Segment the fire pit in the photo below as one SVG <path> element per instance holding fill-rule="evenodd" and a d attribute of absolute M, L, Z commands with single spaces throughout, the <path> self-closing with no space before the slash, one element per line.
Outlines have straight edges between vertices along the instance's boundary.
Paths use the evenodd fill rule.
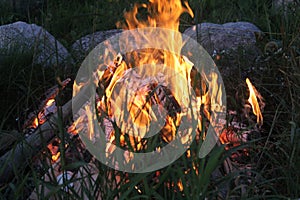
<path fill-rule="evenodd" d="M 250 107 L 257 117 L 256 126 L 250 129 L 246 125 L 235 120 L 228 122 L 225 118 L 226 114 L 232 116 L 236 115 L 235 111 L 226 112 L 224 104 L 226 100 L 225 90 L 216 66 L 212 65 L 208 73 L 199 70 L 189 58 L 195 56 L 192 50 L 186 52 L 186 56 L 181 55 L 185 42 L 178 31 L 180 14 L 186 12 L 193 17 L 193 13 L 187 2 L 175 1 L 171 4 L 167 1 L 152 0 L 147 4 L 136 4 L 132 11 L 124 13 L 126 23 L 118 23 L 119 27 L 129 31 L 118 35 L 121 47 L 141 46 L 144 48 L 129 52 L 120 52 L 114 50 L 110 40 L 104 42 L 105 49 L 97 48 L 93 51 L 103 50 L 103 56 L 92 58 L 106 61 L 94 67 L 92 71 L 85 65 L 98 63 L 88 57 L 82 64 L 83 70 L 78 72 L 97 77 L 77 77 L 74 82 L 73 100 L 62 106 L 56 106 L 55 101 L 56 94 L 71 81 L 68 79 L 63 81 L 60 88 L 51 93 L 37 113 L 31 115 L 24 125 L 27 135 L 26 144 L 19 144 L 16 149 L 8 152 L 0 159 L 2 165 L 9 156 L 15 157 L 11 163 L 6 164 L 5 171 L 1 175 L 1 184 L 8 182 L 13 176 L 12 166 L 19 168 L 31 158 L 35 156 L 36 168 L 43 166 L 39 155 L 49 154 L 51 158 L 48 162 L 51 166 L 48 172 L 40 173 L 44 180 L 55 179 L 63 192 L 70 194 L 75 194 L 83 191 L 82 185 L 76 180 L 81 178 L 85 182 L 86 168 L 82 165 L 78 165 L 70 171 L 67 167 L 86 157 L 85 161 L 89 163 L 87 169 L 93 171 L 92 178 L 85 188 L 95 187 L 97 180 L 97 174 L 103 173 L 96 167 L 102 164 L 113 168 L 104 173 L 107 179 L 114 179 L 112 185 L 113 190 L 129 182 L 134 182 L 136 191 L 142 195 L 146 183 L 131 180 L 131 173 L 155 173 L 151 178 L 151 184 L 159 188 L 160 179 L 164 180 L 164 185 L 169 191 L 178 193 L 183 197 L 189 194 L 183 192 L 185 187 L 194 184 L 187 178 L 192 175 L 201 177 L 201 190 L 205 190 L 209 186 L 205 183 L 211 176 L 218 177 L 227 175 L 234 170 L 233 163 L 238 162 L 238 157 L 247 156 L 248 152 L 247 148 L 242 148 L 226 159 L 221 167 L 217 168 L 218 159 L 221 159 L 225 149 L 229 151 L 248 141 L 251 132 L 259 132 L 263 122 L 261 110 L 264 106 L 262 97 L 247 78 L 246 82 L 250 92 L 248 102 L 245 106 L 243 115 L 250 119 Z M 163 179 L 166 165 L 162 163 L 163 159 L 171 159 L 168 165 L 182 165 L 182 175 L 180 179 Z M 150 151 L 158 154 L 162 160 L 155 160 L 151 157 L 144 156 L 137 163 L 134 159 L 140 154 L 147 155 Z M 74 121 L 67 128 L 62 124 L 71 114 L 71 104 L 73 104 Z M 168 154 L 164 151 L 166 146 L 182 153 L 175 156 Z M 148 19 L 142 19 L 137 16 L 140 9 L 147 9 Z M 50 193 L 50 190 L 42 191 L 43 187 L 32 192 L 32 199 L 40 192 Z M 97 125 L 103 129 L 105 137 L 95 130 Z M 104 162 L 98 150 L 95 146 L 103 150 Z M 149 40 L 153 46 L 157 45 L 166 49 L 149 47 Z M 91 84 L 97 92 L 91 91 L 86 86 Z M 220 196 L 226 195 L 226 188 L 222 188 Z M 188 160 L 186 165 L 179 163 L 183 160 Z M 240 167 L 251 168 L 251 166 L 241 164 Z M 118 154 L 119 149 L 123 150 L 122 154 Z M 154 29 L 143 29 L 150 26 Z M 210 65 L 212 60 L 206 61 Z M 205 158 L 210 151 L 209 158 Z M 153 135 L 156 130 L 159 134 Z M 148 163 L 155 164 L 150 167 Z M 219 142 L 214 138 L 220 138 Z"/>

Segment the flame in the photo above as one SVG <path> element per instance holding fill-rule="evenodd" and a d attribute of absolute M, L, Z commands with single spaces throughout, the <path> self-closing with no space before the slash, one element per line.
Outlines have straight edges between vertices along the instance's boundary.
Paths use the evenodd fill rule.
<path fill-rule="evenodd" d="M 179 28 L 179 19 L 181 15 L 186 12 L 193 18 L 194 15 L 186 0 L 182 5 L 181 0 L 149 0 L 149 4 L 140 4 L 136 3 L 132 11 L 125 12 L 124 16 L 125 18 L 126 24 L 119 22 L 117 23 L 117 27 L 127 30 L 139 28 L 152 27 L 158 27 L 171 29 L 177 31 Z M 142 7 L 147 10 L 147 19 L 141 19 L 138 17 L 139 11 Z"/>
<path fill-rule="evenodd" d="M 258 102 L 258 98 L 262 104 L 262 108 L 264 105 L 264 104 L 262 100 L 263 99 L 261 95 L 252 84 L 248 78 L 247 77 L 246 81 L 249 91 L 249 95 L 248 102 L 251 104 L 253 113 L 257 116 L 257 124 L 260 126 L 262 126 L 263 122 L 263 117 L 261 112 L 259 103 Z"/>
<path fill-rule="evenodd" d="M 55 100 L 56 99 L 48 99 L 44 105 L 40 112 L 38 112 L 37 117 L 34 118 L 30 126 L 33 128 L 37 128 L 40 125 L 44 123 L 45 123 L 47 115 L 51 113 L 56 111 Z"/>
<path fill-rule="evenodd" d="M 46 107 L 48 107 L 52 105 L 55 101 L 55 99 L 49 99 L 46 104 Z"/>
<path fill-rule="evenodd" d="M 43 124 L 47 120 L 47 116 L 51 113 L 55 112 L 56 110 L 55 99 L 48 99 L 43 108 L 38 114 L 38 117 L 39 125 Z"/>
<path fill-rule="evenodd" d="M 191 157 L 191 152 L 189 148 L 186 152 L 186 157 L 189 158 Z"/>
<path fill-rule="evenodd" d="M 111 80 L 105 92 L 110 106 L 108 110 L 110 116 L 115 116 L 122 124 L 121 131 L 125 133 L 129 133 L 135 137 L 129 141 L 134 141 L 139 143 L 140 139 L 144 137 L 149 130 L 149 124 L 156 122 L 159 117 L 152 107 L 154 102 L 147 101 L 147 96 L 152 92 L 156 85 L 164 83 L 170 86 L 176 101 L 180 103 L 184 107 L 188 107 L 188 99 L 185 99 L 181 96 L 188 97 L 191 91 L 185 86 L 189 84 L 190 80 L 178 80 L 182 77 L 190 77 L 190 71 L 192 67 L 192 63 L 186 58 L 178 56 L 183 45 L 181 34 L 167 34 L 161 28 L 159 34 L 155 35 L 156 40 L 150 42 L 156 42 L 164 45 L 166 50 L 145 48 L 140 51 L 126 54 L 126 59 L 131 61 L 129 62 L 122 61 L 122 56 L 118 55 L 116 60 L 110 63 L 117 63 L 117 67 Z M 189 13 L 193 18 L 193 12 L 186 1 L 176 0 L 150 0 L 145 4 L 135 4 L 132 10 L 124 13 L 125 23 L 118 22 L 116 27 L 128 30 L 149 27 L 156 27 L 174 30 L 179 33 L 179 19 L 182 13 Z M 166 126 L 162 127 L 163 132 L 170 133 L 163 136 L 164 140 L 170 142 L 174 137 L 175 133 L 180 121 L 180 114 L 174 124 L 174 119 L 169 116 L 165 116 Z M 153 36 L 147 32 L 146 34 L 139 29 L 140 33 L 133 35 L 134 39 L 134 43 L 143 44 L 149 42 Z M 163 74 L 171 73 L 167 70 L 164 71 L 151 66 L 160 64 L 164 66 L 172 66 L 172 71 L 182 75 L 166 80 Z M 124 92 L 120 91 L 114 92 L 118 87 L 119 80 L 129 80 L 132 99 L 128 99 L 128 91 Z M 150 65 L 149 67 L 138 69 L 141 74 L 146 74 L 154 79 L 141 77 L 134 71 L 130 71 L 130 68 L 147 65 L 146 64 Z M 121 45 L 132 45 L 132 35 L 129 35 L 124 41 L 120 41 Z M 154 92 L 155 100 L 159 108 L 161 105 L 161 100 L 158 93 Z M 122 116 L 124 111 L 118 108 L 128 109 L 130 115 L 129 119 Z M 144 9 L 147 17 L 142 18 L 140 14 L 141 9 Z M 127 99 L 127 108 L 124 108 L 124 99 Z M 184 138 L 186 142 L 190 138 Z M 162 113 L 162 109 L 158 108 Z M 136 146 L 140 147 L 140 143 Z M 184 94 L 180 96 L 177 94 Z"/>
<path fill-rule="evenodd" d="M 194 116 L 200 110 L 200 106 L 204 104 L 211 104 L 212 108 L 222 101 L 222 88 L 217 87 L 210 90 L 210 96 L 206 90 L 203 95 L 201 91 L 194 99 L 189 99 L 191 93 L 193 63 L 186 57 L 181 55 L 181 51 L 184 43 L 179 32 L 179 19 L 182 13 L 187 13 L 193 18 L 193 12 L 186 1 L 178 0 L 149 0 L 148 3 L 140 4 L 135 4 L 132 10 L 124 13 L 125 22 L 118 22 L 116 27 L 128 30 L 137 29 L 134 31 L 130 32 L 127 38 L 122 38 L 119 42 L 120 48 L 132 45 L 141 44 L 142 48 L 138 51 L 130 52 L 125 51 L 125 55 L 118 54 L 112 50 L 115 57 L 113 61 L 108 58 L 110 49 L 104 52 L 105 55 L 101 55 L 106 63 L 100 64 L 99 69 L 95 74 L 104 82 L 103 86 L 105 98 L 100 97 L 96 103 L 98 110 L 105 111 L 104 121 L 115 121 L 121 130 L 121 143 L 125 144 L 124 134 L 129 134 L 129 143 L 135 143 L 134 150 L 139 150 L 143 148 L 142 138 L 149 132 L 150 124 L 159 123 L 158 119 L 162 118 L 166 119 L 161 129 L 163 141 L 170 142 L 175 138 L 176 131 L 180 124 L 182 118 L 193 112 Z M 91 140 L 95 139 L 92 121 L 94 121 L 90 107 L 85 106 L 82 108 L 86 111 L 86 115 L 75 123 L 85 123 L 88 128 L 88 136 Z M 179 104 L 179 111 L 174 108 L 168 109 L 176 112 L 171 116 L 169 112 L 164 111 L 166 102 L 165 102 L 171 95 L 173 104 Z M 84 87 L 86 83 L 74 80 L 74 84 L 73 97 Z M 114 130 L 108 131 L 105 124 L 106 139 L 112 143 L 111 138 L 115 139 Z M 216 82 L 218 77 L 218 73 L 214 73 L 206 80 L 209 82 Z M 142 28 L 148 27 L 160 27 L 158 31 L 143 32 Z M 163 47 L 160 49 L 155 49 L 147 47 L 149 41 Z M 196 106 L 193 105 L 193 110 L 185 113 L 182 110 L 190 108 L 190 102 L 196 102 Z M 182 136 L 181 142 L 184 143 L 191 140 L 188 133 L 186 136 Z M 205 114 L 208 119 L 216 117 L 209 112 L 207 107 Z M 107 146 L 106 151 L 112 153 L 115 149 Z M 142 17 L 141 10 L 145 11 L 146 17 Z M 200 119 L 198 119 L 198 129 L 201 129 Z M 128 83 L 128 87 L 124 89 L 124 83 Z M 106 44 L 109 49 L 114 45 Z M 164 90 L 163 87 L 168 88 L 171 92 Z M 129 115 L 124 115 L 125 111 L 128 111 Z M 139 74 L 145 74 L 148 76 L 143 77 Z M 154 96 L 149 99 L 150 93 Z M 170 35 L 170 29 L 174 31 Z M 176 73 L 176 77 L 171 75 Z M 131 155 L 126 157 L 130 159 Z M 156 109 L 152 108 L 157 105 Z M 151 39 L 155 36 L 155 40 Z M 160 65 L 164 67 L 156 67 Z"/>
<path fill-rule="evenodd" d="M 68 127 L 67 132 L 71 134 L 76 135 L 80 132 L 78 131 L 81 131 L 84 121 L 83 120 L 84 117 L 82 116 L 80 117 L 79 117 L 74 121 L 72 125 Z"/>
<path fill-rule="evenodd" d="M 59 159 L 60 155 L 60 152 L 56 152 L 58 153 L 52 155 L 52 157 L 51 157 L 53 162 L 55 162 Z"/>
<path fill-rule="evenodd" d="M 63 81 L 61 81 L 59 77 L 57 78 L 58 84 L 61 86 L 55 86 L 47 90 L 45 94 L 47 98 L 41 105 L 41 108 L 40 108 L 38 113 L 32 113 L 29 115 L 29 119 L 24 123 L 23 128 L 36 128 L 40 125 L 44 123 L 47 119 L 46 119 L 48 116 L 49 115 L 56 112 L 55 98 L 61 89 L 65 88 L 66 86 L 71 80 L 72 79 L 68 78 Z"/>
<path fill-rule="evenodd" d="M 33 128 L 37 128 L 39 124 L 39 121 L 37 117 L 33 120 L 32 126 Z"/>
<path fill-rule="evenodd" d="M 59 159 L 60 155 L 58 144 L 59 144 L 59 141 L 56 140 L 55 143 L 57 143 L 55 146 L 53 142 L 52 142 L 47 145 L 47 148 L 50 150 L 51 154 L 51 158 L 53 162 L 55 162 Z"/>
<path fill-rule="evenodd" d="M 183 185 L 182 181 L 181 180 L 180 178 L 177 183 L 177 185 L 180 191 L 182 192 L 184 188 Z"/>

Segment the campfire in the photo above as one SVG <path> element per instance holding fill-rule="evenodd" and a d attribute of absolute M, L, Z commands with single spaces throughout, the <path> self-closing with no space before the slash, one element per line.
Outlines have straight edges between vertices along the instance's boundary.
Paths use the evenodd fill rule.
<path fill-rule="evenodd" d="M 105 62 L 96 66 L 97 70 L 91 73 L 98 78 L 85 81 L 75 79 L 73 87 L 73 109 L 75 103 L 81 104 L 74 115 L 74 121 L 66 128 L 67 136 L 78 142 L 80 137 L 85 143 L 80 145 L 78 152 L 82 153 L 89 144 L 105 143 L 105 154 L 108 159 L 112 158 L 117 148 L 125 149 L 123 155 L 124 163 L 129 164 L 134 158 L 136 154 L 131 153 L 145 153 L 151 151 L 160 152 L 168 144 L 176 139 L 179 131 L 183 132 L 180 139 L 182 144 L 191 144 L 193 140 L 189 133 L 195 131 L 195 142 L 200 145 L 209 137 L 206 133 L 210 122 L 217 118 L 217 113 L 224 112 L 224 88 L 217 82 L 220 78 L 220 73 L 211 73 L 209 77 L 203 77 L 203 73 L 199 71 L 189 57 L 181 55 L 181 51 L 184 47 L 185 42 L 179 33 L 179 18 L 183 13 L 187 13 L 193 18 L 193 12 L 186 1 L 175 0 L 171 3 L 166 0 L 149 0 L 148 4 L 135 4 L 132 10 L 124 14 L 125 21 L 116 23 L 118 27 L 124 30 L 137 30 L 129 33 L 127 40 L 120 39 L 120 48 L 135 45 L 145 48 L 123 54 L 115 50 L 110 42 L 104 43 L 107 48 L 102 58 Z M 51 118 L 59 110 L 55 102 L 55 96 L 71 81 L 68 79 L 63 81 L 60 89 L 55 89 L 50 93 L 38 112 L 32 114 L 24 125 L 24 130 L 30 130 L 29 138 L 40 130 Z M 247 134 L 251 134 L 244 125 L 236 121 L 228 122 L 221 120 L 220 134 L 216 133 L 221 143 L 228 149 L 232 146 L 237 146 L 247 141 Z M 264 122 L 261 110 L 264 106 L 263 98 L 248 79 L 245 80 L 249 91 L 249 98 L 245 106 L 244 116 L 251 119 L 252 112 L 257 118 L 255 129 L 258 132 Z M 67 142 L 62 144 L 61 139 L 53 134 L 49 136 L 47 148 L 51 155 L 51 164 L 60 164 L 61 151 L 68 152 L 74 155 Z M 96 84 L 96 95 L 88 101 L 81 102 L 77 98 L 85 89 L 87 84 Z M 177 188 L 176 192 L 183 192 L 185 180 L 167 182 L 168 188 Z M 95 120 L 104 131 L 105 135 L 105 141 L 100 141 L 99 133 L 95 132 Z M 185 170 L 184 174 L 193 173 L 199 174 L 201 170 L 194 162 L 192 167 Z M 160 47 L 163 42 L 164 49 L 155 49 L 143 44 L 150 40 Z M 70 114 L 70 101 L 62 110 L 64 119 Z M 197 154 L 188 148 L 185 155 L 189 160 Z M 157 32 L 143 32 L 146 27 L 159 28 Z M 195 118 L 198 127 L 194 130 L 190 126 Z M 113 161 L 115 169 L 120 168 L 122 163 Z M 158 130 L 158 136 L 148 135 L 154 130 Z M 158 168 L 154 180 L 161 176 Z M 135 171 L 138 165 L 131 165 L 131 170 Z M 147 12 L 147 17 L 142 16 L 140 12 Z M 61 173 L 56 175 L 61 177 L 65 172 L 61 171 Z M 184 131 L 178 128 L 184 124 Z M 229 111 L 229 115 L 233 113 L 237 114 L 236 111 Z M 88 60 L 81 67 L 86 67 Z M 153 33 L 157 40 L 153 40 Z M 72 179 L 71 175 L 65 179 Z M 169 34 L 171 29 L 173 34 Z M 247 153 L 247 148 L 243 151 Z M 225 172 L 229 173 L 230 169 Z"/>
<path fill-rule="evenodd" d="M 111 48 L 113 44 L 105 44 L 108 49 L 105 53 L 112 54 L 113 59 L 103 58 L 107 63 L 101 63 L 95 73 L 98 77 L 96 85 L 101 91 L 96 94 L 97 111 L 101 119 L 99 123 L 105 132 L 107 142 L 106 153 L 111 154 L 116 150 L 108 145 L 118 143 L 123 147 L 128 147 L 137 152 L 144 150 L 149 146 L 145 137 L 151 129 L 150 123 L 154 122 L 161 129 L 160 136 L 162 143 L 169 143 L 175 139 L 178 128 L 187 114 L 183 109 L 190 107 L 183 97 L 189 97 L 192 89 L 195 93 L 195 97 L 190 101 L 195 101 L 192 112 L 205 114 L 198 117 L 197 137 L 199 140 L 202 129 L 202 117 L 207 118 L 210 122 L 216 113 L 221 112 L 223 108 L 216 108 L 222 101 L 222 86 L 217 84 L 220 74 L 212 73 L 210 78 L 202 77 L 203 73 L 197 71 L 197 69 L 187 56 L 180 56 L 181 51 L 185 44 L 182 37 L 175 34 L 179 29 L 179 16 L 186 11 L 193 18 L 193 13 L 187 2 L 175 1 L 173 5 L 166 1 L 149 1 L 149 4 L 135 4 L 133 10 L 125 13 L 125 23 L 118 22 L 117 26 L 125 30 L 139 30 L 135 32 L 129 32 L 127 38 L 120 37 L 120 46 L 139 46 L 145 47 L 134 52 L 127 52 L 123 55 Z M 77 112 L 81 113 L 74 122 L 77 126 L 76 132 L 88 132 L 87 138 L 95 144 L 99 138 L 94 131 L 94 126 L 92 122 L 94 118 L 91 106 L 89 101 Z M 262 126 L 262 115 L 259 108 L 264 106 L 261 96 L 247 78 L 246 82 L 250 92 L 249 103 L 253 108 L 253 112 L 257 117 L 257 125 Z M 219 136 L 223 144 L 234 142 L 239 144 L 245 140 L 234 132 L 225 130 Z M 156 40 L 152 41 L 152 35 L 142 31 L 146 27 L 161 28 L 174 30 L 174 34 L 167 34 L 163 31 L 155 35 Z M 79 82 L 75 79 L 73 96 L 79 95 L 87 83 Z M 152 43 L 163 43 L 167 50 L 147 48 L 147 43 L 150 39 Z M 176 76 L 170 78 L 166 74 L 174 72 L 185 78 L 181 79 Z M 139 13 L 144 10 L 148 13 L 147 18 L 142 18 Z M 134 156 L 124 158 L 128 162 Z M 117 126 L 120 130 L 116 132 L 113 126 Z M 190 139 L 182 137 L 183 142 Z M 261 105 L 258 104 L 257 97 L 260 101 Z M 246 111 L 247 118 L 250 112 Z M 162 147 L 158 144 L 158 150 Z M 162 123 L 158 120 L 163 118 Z M 144 68 L 138 67 L 148 65 Z M 168 71 L 169 67 L 173 72 Z M 225 128 L 225 123 L 221 129 Z M 227 135 L 229 131 L 231 136 Z"/>

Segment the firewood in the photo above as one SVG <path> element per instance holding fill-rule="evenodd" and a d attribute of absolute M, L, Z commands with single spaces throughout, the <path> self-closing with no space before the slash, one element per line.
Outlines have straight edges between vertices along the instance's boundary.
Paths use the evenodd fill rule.
<path fill-rule="evenodd" d="M 12 149 L 5 154 L 0 158 L 0 185 L 7 183 L 14 177 L 15 173 L 18 173 L 18 170 L 23 169 L 28 165 L 33 157 L 46 146 L 46 145 L 55 135 L 55 130 L 59 122 L 58 120 L 62 120 L 65 121 L 68 117 L 72 115 L 72 101 L 68 101 L 62 108 L 62 119 L 58 119 L 58 115 L 57 113 L 52 116 L 43 124 L 39 126 L 34 133 L 24 140 L 17 144 L 15 148 Z"/>
<path fill-rule="evenodd" d="M 43 101 L 40 104 L 37 112 L 33 112 L 29 114 L 28 119 L 24 122 L 23 127 L 24 131 L 26 128 L 30 128 L 30 125 L 31 127 L 34 120 L 38 115 L 37 113 L 38 113 L 42 112 L 45 108 L 47 102 L 50 100 L 55 98 L 59 92 L 60 89 L 64 89 L 71 80 L 72 79 L 68 78 L 63 81 L 60 81 L 60 79 L 57 80 L 59 85 L 56 85 L 47 90 L 44 96 L 45 96 Z"/>
<path fill-rule="evenodd" d="M 23 134 L 14 130 L 15 131 L 6 131 L 2 130 L 0 133 L 0 156 L 4 154 L 5 154 L 5 152 L 9 150 L 17 140 L 23 137 Z"/>
<path fill-rule="evenodd" d="M 12 180 L 14 176 L 20 169 L 24 169 L 29 164 L 33 157 L 37 155 L 41 150 L 45 148 L 48 143 L 52 139 L 57 135 L 55 133 L 58 128 L 59 120 L 66 121 L 72 114 L 72 104 L 81 107 L 87 100 L 80 95 L 76 97 L 69 101 L 61 107 L 62 114 L 61 115 L 61 119 L 59 119 L 58 113 L 53 114 L 46 122 L 38 127 L 32 134 L 22 141 L 17 144 L 16 147 L 5 153 L 0 159 L 0 186 Z M 87 96 L 91 96 L 89 88 L 83 88 L 80 94 L 84 94 Z"/>

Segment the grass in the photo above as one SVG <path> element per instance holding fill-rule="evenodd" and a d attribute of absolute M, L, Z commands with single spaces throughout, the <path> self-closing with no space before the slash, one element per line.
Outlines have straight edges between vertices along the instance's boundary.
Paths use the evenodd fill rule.
<path fill-rule="evenodd" d="M 155 179 L 154 173 L 134 174 L 128 174 L 114 171 L 95 160 L 93 167 L 87 163 L 92 159 L 90 153 L 79 147 L 79 139 L 66 137 L 66 131 L 61 124 L 58 130 L 54 130 L 56 135 L 62 139 L 61 148 L 67 143 L 79 156 L 70 161 L 63 156 L 69 152 L 62 153 L 63 166 L 72 172 L 81 174 L 80 178 L 75 177 L 70 182 L 66 182 L 64 187 L 72 182 L 81 185 L 81 192 L 75 191 L 71 188 L 71 193 L 61 190 L 62 186 L 57 184 L 55 168 L 50 163 L 50 154 L 45 150 L 26 168 L 17 172 L 13 180 L 9 184 L 0 185 L 0 199 L 24 199 L 35 189 L 41 185 L 43 190 L 49 189 L 48 197 L 42 192 L 38 192 L 38 199 L 48 199 L 51 195 L 59 199 L 81 199 L 84 195 L 90 199 L 95 199 L 100 196 L 104 199 L 112 199 L 116 197 L 122 199 L 195 199 L 215 199 L 219 196 L 225 199 L 300 199 L 300 115 L 300 31 L 300 10 L 299 1 L 294 1 L 294 6 L 276 9 L 270 0 L 256 1 L 246 1 L 238 0 L 230 1 L 206 0 L 200 1 L 194 0 L 189 2 L 197 17 L 193 20 L 185 14 L 181 19 L 181 32 L 196 22 L 224 23 L 231 21 L 251 21 L 263 31 L 263 40 L 258 40 L 257 44 L 262 54 L 254 60 L 248 61 L 251 53 L 242 51 L 233 55 L 221 55 L 222 59 L 216 62 L 218 66 L 231 66 L 230 75 L 223 77 L 228 95 L 229 109 L 240 111 L 243 107 L 241 99 L 248 99 L 245 78 L 249 77 L 265 100 L 266 106 L 263 112 L 264 123 L 260 137 L 255 140 L 225 152 L 222 146 L 215 148 L 210 156 L 202 159 L 193 154 L 190 160 L 183 156 L 171 165 L 162 169 L 159 178 Z M 97 1 L 93 0 L 85 1 L 74 0 L 50 1 L 42 0 L 36 5 L 30 3 L 28 9 L 0 5 L 0 23 L 5 24 L 20 20 L 24 20 L 30 23 L 36 23 L 44 27 L 68 48 L 78 39 L 82 36 L 95 31 L 113 29 L 116 21 L 121 20 L 123 10 L 131 7 L 131 2 L 113 0 Z M 32 57 L 35 53 L 25 53 L 12 50 L 12 52 L 0 52 L 0 68 L 1 108 L 0 121 L 1 145 L 6 134 L 11 134 L 13 141 L 21 141 L 24 137 L 20 132 L 23 118 L 27 116 L 30 110 L 35 110 L 38 106 L 41 97 L 47 89 L 55 85 L 57 76 L 64 78 L 64 72 L 55 68 L 49 69 L 32 64 Z M 224 173 L 224 165 L 232 153 L 240 150 L 247 146 L 250 150 L 250 156 L 243 158 L 241 166 L 232 166 L 238 168 L 228 173 Z M 185 169 L 192 168 L 193 164 L 199 167 L 198 175 L 193 169 L 188 174 L 184 174 Z M 184 187 L 183 191 L 176 185 L 180 179 Z M 199 145 L 193 143 L 191 149 L 197 152 Z M 80 63 L 75 63 L 74 70 L 73 79 Z M 269 46 L 275 43 L 277 48 L 274 52 Z M 62 92 L 69 95 L 70 87 Z M 46 171 L 50 173 L 48 178 L 43 178 Z M 61 96 L 58 100 L 65 101 L 67 97 Z M 97 173 L 93 174 L 92 167 L 96 168 Z M 40 167 L 35 165 L 38 159 Z M 14 119 L 20 118 L 19 124 Z M 251 164 L 252 169 L 245 168 Z M 220 169 L 220 175 L 216 169 Z M 228 191 L 224 196 L 224 191 Z"/>
<path fill-rule="evenodd" d="M 1 52 L 1 81 L 0 83 L 2 91 L 1 106 L 2 110 L 1 114 L 1 128 L 11 130 L 16 124 L 20 129 L 20 124 L 18 124 L 18 120 L 14 120 L 18 118 L 21 120 L 24 119 L 25 115 L 29 115 L 27 109 L 36 109 L 37 105 L 31 102 L 38 102 L 40 98 L 45 91 L 46 87 L 48 87 L 52 84 L 49 78 L 54 74 L 54 70 L 49 68 L 47 69 L 42 66 L 34 65 L 32 64 L 33 56 L 33 52 L 23 52 L 18 50 L 11 52 Z M 23 107 L 24 109 L 20 109 Z"/>

